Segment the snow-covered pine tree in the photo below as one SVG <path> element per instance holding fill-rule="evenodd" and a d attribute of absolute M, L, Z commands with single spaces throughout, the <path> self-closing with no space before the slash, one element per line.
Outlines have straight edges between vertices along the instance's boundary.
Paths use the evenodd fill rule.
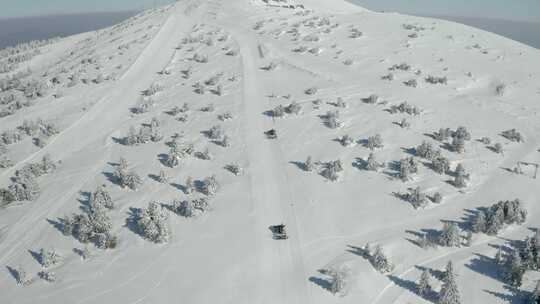
<path fill-rule="evenodd" d="M 123 186 L 126 187 L 130 188 L 132 190 L 136 191 L 143 183 L 143 181 L 139 175 L 134 171 L 129 171 L 125 177 Z"/>
<path fill-rule="evenodd" d="M 502 251 L 502 246 L 499 246 L 496 254 L 494 258 L 496 264 L 499 265 L 503 265 L 504 259 Z"/>
<path fill-rule="evenodd" d="M 472 245 L 472 241 L 473 235 L 472 231 L 467 231 L 465 238 L 465 246 L 470 247 Z"/>
<path fill-rule="evenodd" d="M 383 251 L 382 247 L 378 244 L 373 254 L 372 255 L 371 260 L 374 266 L 379 272 L 384 273 L 388 273 L 392 271 L 394 267 L 392 263 L 389 260 Z"/>
<path fill-rule="evenodd" d="M 342 270 L 331 269 L 327 269 L 325 273 L 330 277 L 329 282 L 329 289 L 333 294 L 344 293 L 346 286 L 346 271 Z"/>
<path fill-rule="evenodd" d="M 431 164 L 434 171 L 440 174 L 445 174 L 449 172 L 450 170 L 450 163 L 448 159 L 446 157 L 442 156 L 438 156 L 438 157 L 433 158 Z"/>
<path fill-rule="evenodd" d="M 22 266 L 19 266 L 14 269 L 13 270 L 13 274 L 16 280 L 18 285 L 22 286 L 26 286 L 31 284 L 32 283 L 32 279 L 28 276 L 26 272 Z"/>
<path fill-rule="evenodd" d="M 463 138 L 459 137 L 453 137 L 451 144 L 452 150 L 455 152 L 460 153 L 464 153 L 465 151 L 465 141 Z"/>
<path fill-rule="evenodd" d="M 527 304 L 540 304 L 540 281 L 538 281 L 535 288 L 528 297 Z"/>
<path fill-rule="evenodd" d="M 114 209 L 114 204 L 110 195 L 107 190 L 106 191 L 105 185 L 99 185 L 93 193 L 91 194 L 90 199 L 90 205 L 98 204 L 106 208 L 110 209 Z"/>
<path fill-rule="evenodd" d="M 443 283 L 440 291 L 438 300 L 437 304 L 461 304 L 461 299 L 460 295 L 456 281 L 456 276 L 453 270 L 453 265 L 451 261 L 449 261 L 446 267 L 445 272 Z"/>
<path fill-rule="evenodd" d="M 382 168 L 385 166 L 384 163 L 379 163 L 376 161 L 374 153 L 370 153 L 366 162 L 366 169 L 370 171 L 376 171 L 380 169 L 378 168 Z"/>
<path fill-rule="evenodd" d="M 195 191 L 195 187 L 193 179 L 191 176 L 188 176 L 186 180 L 184 190 L 185 194 L 189 195 L 193 193 Z"/>
<path fill-rule="evenodd" d="M 165 171 L 164 170 L 160 170 L 158 177 L 157 176 L 158 182 L 163 183 L 168 183 L 168 177 Z"/>
<path fill-rule="evenodd" d="M 61 262 L 61 256 L 53 249 L 49 250 L 42 248 L 41 247 L 39 254 L 40 263 L 45 269 L 58 264 Z"/>
<path fill-rule="evenodd" d="M 434 203 L 438 204 L 442 202 L 443 198 L 442 194 L 439 192 L 435 192 L 432 197 L 431 199 L 433 203 Z"/>
<path fill-rule="evenodd" d="M 472 230 L 477 233 L 484 232 L 486 231 L 486 219 L 485 212 L 483 211 L 479 211 L 477 216 L 474 219 L 472 225 Z"/>
<path fill-rule="evenodd" d="M 438 239 L 440 245 L 450 247 L 460 247 L 461 245 L 461 239 L 460 232 L 458 227 L 455 223 L 449 222 L 445 222 L 443 226 L 443 228 L 440 234 Z"/>
<path fill-rule="evenodd" d="M 522 259 L 517 250 L 512 250 L 511 254 L 507 255 L 504 265 L 504 269 L 503 276 L 506 281 L 511 285 L 517 287 L 521 286 L 523 276 L 525 272 L 525 268 L 523 264 Z"/>
<path fill-rule="evenodd" d="M 467 181 L 469 177 L 468 173 L 467 175 L 464 168 L 462 164 L 460 164 L 462 163 L 458 164 L 455 171 L 454 186 L 456 186 L 458 188 L 463 188 L 467 186 Z"/>
<path fill-rule="evenodd" d="M 420 189 L 420 187 L 416 187 L 408 194 L 407 195 L 407 199 L 415 209 L 422 208 L 426 207 L 428 203 L 428 200 L 426 195 Z"/>
<path fill-rule="evenodd" d="M 430 293 L 432 289 L 431 284 L 431 277 L 428 270 L 424 269 L 420 277 L 420 279 L 417 285 L 417 291 L 418 295 L 424 298 L 428 296 Z"/>
<path fill-rule="evenodd" d="M 313 171 L 315 166 L 311 156 L 308 156 L 305 162 L 304 163 L 304 170 L 309 172 Z"/>

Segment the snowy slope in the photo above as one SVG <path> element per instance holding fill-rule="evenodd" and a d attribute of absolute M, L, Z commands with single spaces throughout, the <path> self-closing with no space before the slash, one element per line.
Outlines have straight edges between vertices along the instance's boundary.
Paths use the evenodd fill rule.
<path fill-rule="evenodd" d="M 161 9 L 149 11 L 112 28 L 65 38 L 41 48 L 41 53 L 9 74 L 31 67 L 32 77 L 47 80 L 60 74 L 65 81 L 50 85 L 46 95 L 8 116 L 0 118 L 0 132 L 18 127 L 24 120 L 40 118 L 56 122 L 60 132 L 50 138 L 42 149 L 35 146 L 29 136 L 6 148 L 15 166 L 0 170 L 0 189 L 8 186 L 10 177 L 26 163 L 38 161 L 45 153 L 60 161 L 57 171 L 39 178 L 41 195 L 33 202 L 13 202 L 0 211 L 0 303 L 429 303 L 412 291 L 424 266 L 437 271 L 453 260 L 463 303 L 501 303 L 516 298 L 498 276 L 491 259 L 499 246 L 527 236 L 539 226 L 538 181 L 528 167 L 522 176 L 508 171 L 519 161 L 539 163 L 540 51 L 490 33 L 441 20 L 371 12 L 340 0 L 267 1 L 255 0 L 182 0 Z M 526 224 L 507 227 L 496 236 L 475 234 L 470 247 L 423 249 L 414 244 L 418 232 L 442 228 L 442 221 L 464 222 L 472 209 L 519 197 L 529 214 Z M 210 199 L 211 211 L 190 219 L 170 213 L 171 237 L 166 244 L 155 244 L 141 237 L 127 221 L 134 208 L 142 208 L 154 201 L 168 206 L 175 199 L 185 199 L 184 184 L 189 175 L 198 181 L 215 174 L 222 189 Z M 93 257 L 83 262 L 74 250 L 86 246 L 60 232 L 59 217 L 82 211 L 86 193 L 105 183 L 117 207 L 109 213 L 119 242 L 116 249 L 102 250 L 90 245 Z M 450 175 L 439 175 L 424 164 L 408 183 L 395 178 L 391 163 L 411 155 L 422 140 L 434 143 L 451 162 L 451 169 L 461 162 L 471 176 L 468 187 L 457 190 Z M 215 157 L 208 161 L 192 155 L 175 168 L 165 166 L 166 145 L 177 132 L 200 153 L 206 149 Z M 131 127 L 138 128 L 155 117 L 162 123 L 163 141 L 128 147 L 121 142 Z M 463 125 L 473 134 L 464 153 L 455 153 L 430 136 L 441 127 L 454 129 Z M 393 273 L 382 275 L 354 249 L 368 243 L 382 246 L 395 266 Z M 59 279 L 52 284 L 36 278 L 41 267 L 34 255 L 41 248 L 55 248 L 64 258 L 54 271 Z M 124 157 L 145 182 L 137 191 L 122 189 L 111 176 L 120 157 Z M 341 159 L 344 169 L 339 180 L 331 183 L 319 173 L 303 171 L 303 163 L 309 155 L 318 163 Z M 418 210 L 395 195 L 417 186 L 429 194 L 441 192 L 445 200 Z M 360 164 L 372 152 L 362 145 L 364 139 L 380 133 L 385 145 L 373 153 L 388 166 L 378 172 L 364 170 Z M 345 296 L 329 293 L 327 278 L 319 269 L 347 268 L 350 273 Z M 164 89 L 153 96 L 150 111 L 137 115 L 131 110 L 143 102 L 142 92 L 157 83 Z M 299 114 L 273 118 L 266 112 L 280 105 L 286 106 L 295 100 L 302 108 Z M 221 126 L 232 142 L 225 148 L 204 135 L 213 125 Z M 421 109 L 420 115 L 390 114 L 389 108 L 404 101 Z M 21 266 L 36 281 L 28 286 L 19 286 L 9 269 Z M 323 122 L 325 113 L 339 109 L 343 127 L 330 129 Z M 289 239 L 273 241 L 269 225 L 286 223 Z M 514 128 L 526 139 L 518 144 L 499 135 L 502 131 Z M 503 145 L 504 154 L 498 154 L 478 140 L 484 136 Z M 186 103 L 189 108 L 185 122 L 167 112 Z M 521 289 L 531 290 L 540 274 L 528 271 Z M 216 77 L 220 86 L 209 84 L 203 94 L 197 94 L 194 85 Z M 345 148 L 335 139 L 348 133 L 358 144 Z M 447 77 L 447 84 L 430 84 L 424 80 L 429 75 Z M 234 176 L 225 166 L 234 163 L 244 167 L 244 175 Z M 69 87 L 67 78 L 74 73 L 89 81 Z M 405 62 L 411 66 L 409 71 L 388 71 L 391 66 Z M 163 169 L 169 177 L 169 183 L 158 183 L 155 177 Z M 275 128 L 279 138 L 269 141 L 262 132 Z M 364 99 L 375 93 L 380 97 L 376 104 L 367 104 Z M 234 118 L 222 122 L 217 116 L 229 112 Z M 411 123 L 407 129 L 397 125 L 404 117 Z M 196 61 L 194 55 L 208 57 L 207 64 Z M 417 88 L 403 85 L 411 79 L 417 80 Z M 345 108 L 335 107 L 339 97 L 347 104 Z M 505 84 L 504 94 L 497 94 L 496 87 Z M 312 87 L 318 88 L 314 95 L 305 94 Z M 380 79 L 391 72 L 394 80 Z M 93 82 L 101 73 L 105 81 Z M 212 104 L 214 111 L 200 110 Z M 352 39 L 356 29 L 363 34 Z M 434 280 L 437 291 L 441 282 Z"/>

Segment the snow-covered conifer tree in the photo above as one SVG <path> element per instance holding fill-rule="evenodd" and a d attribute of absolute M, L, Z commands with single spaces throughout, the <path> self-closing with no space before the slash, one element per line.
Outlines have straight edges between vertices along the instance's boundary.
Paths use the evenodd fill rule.
<path fill-rule="evenodd" d="M 166 172 L 164 170 L 160 170 L 159 174 L 157 178 L 160 183 L 168 183 L 168 178 Z"/>
<path fill-rule="evenodd" d="M 502 246 L 499 246 L 496 254 L 494 258 L 496 264 L 498 265 L 502 265 L 504 261 L 504 258 L 502 252 Z"/>
<path fill-rule="evenodd" d="M 431 277 L 428 270 L 424 269 L 420 277 L 420 279 L 417 285 L 417 292 L 419 296 L 423 297 L 427 297 L 430 293 L 432 289 L 431 284 Z"/>
<path fill-rule="evenodd" d="M 454 223 L 445 222 L 443 226 L 443 228 L 439 236 L 439 244 L 443 246 L 454 247 L 460 247 L 461 245 L 461 240 L 460 231 L 457 225 Z"/>
<path fill-rule="evenodd" d="M 527 304 L 539 304 L 540 302 L 540 281 L 538 281 L 535 288 L 531 293 L 529 297 L 528 296 Z"/>
<path fill-rule="evenodd" d="M 62 258 L 61 257 L 54 249 L 49 250 L 42 248 L 41 247 L 39 254 L 40 261 L 39 261 L 43 268 L 48 268 L 52 266 L 54 266 L 60 263 Z"/>
<path fill-rule="evenodd" d="M 485 213 L 482 211 L 480 211 L 476 217 L 474 219 L 472 225 L 472 230 L 477 233 L 483 232 L 486 231 L 486 220 Z"/>
<path fill-rule="evenodd" d="M 312 157 L 310 156 L 309 155 L 304 163 L 304 170 L 309 172 L 313 171 L 315 166 L 312 160 Z"/>
<path fill-rule="evenodd" d="M 189 195 L 193 193 L 195 189 L 193 178 L 190 175 L 186 180 L 184 189 L 185 193 L 185 194 Z"/>
<path fill-rule="evenodd" d="M 413 206 L 416 209 L 420 208 L 424 208 L 428 204 L 428 200 L 426 195 L 420 190 L 420 187 L 416 187 L 416 188 L 412 190 L 408 195 L 407 193 L 407 199 Z"/>
<path fill-rule="evenodd" d="M 394 267 L 387 257 L 384 253 L 381 246 L 377 245 L 374 252 L 371 257 L 371 260 L 374 266 L 379 272 L 384 273 L 388 273 L 392 271 Z"/>
<path fill-rule="evenodd" d="M 370 171 L 376 171 L 380 169 L 378 168 L 382 168 L 385 166 L 384 163 L 378 163 L 376 160 L 374 153 L 370 153 L 366 162 L 366 169 Z"/>
<path fill-rule="evenodd" d="M 101 185 L 96 188 L 96 190 L 91 194 L 90 201 L 90 205 L 92 206 L 96 204 L 98 204 L 104 207 L 109 209 L 113 209 L 114 208 L 114 204 L 110 195 L 107 190 L 106 191 L 105 185 Z"/>
<path fill-rule="evenodd" d="M 32 279 L 28 276 L 26 272 L 22 266 L 18 266 L 17 268 L 13 269 L 13 275 L 14 275 L 18 285 L 22 286 L 26 286 L 31 284 L 32 283 Z"/>
<path fill-rule="evenodd" d="M 446 267 L 443 283 L 440 291 L 438 300 L 437 304 L 461 304 L 461 299 L 460 295 L 456 281 L 456 276 L 453 270 L 453 265 L 451 261 L 449 261 Z"/>
<path fill-rule="evenodd" d="M 513 250 L 512 254 L 507 255 L 507 258 L 504 265 L 504 270 L 503 277 L 510 285 L 518 287 L 522 285 L 522 279 L 525 272 L 525 268 L 523 264 L 522 259 L 517 250 Z"/>

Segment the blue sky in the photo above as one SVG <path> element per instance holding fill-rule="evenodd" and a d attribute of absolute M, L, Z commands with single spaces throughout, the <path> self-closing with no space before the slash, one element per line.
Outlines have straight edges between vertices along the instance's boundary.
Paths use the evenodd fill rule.
<path fill-rule="evenodd" d="M 55 14 L 64 14 L 86 12 L 102 12 L 126 10 L 140 10 L 146 8 L 151 8 L 154 4 L 159 5 L 173 2 L 173 0 L 0 0 L 0 18 L 6 18 L 26 16 L 48 15 Z"/>
<path fill-rule="evenodd" d="M 540 0 L 348 0 L 371 10 L 377 10 L 394 11 L 406 13 L 428 15 L 440 15 L 470 17 L 475 17 L 521 21 L 525 21 L 540 22 Z"/>

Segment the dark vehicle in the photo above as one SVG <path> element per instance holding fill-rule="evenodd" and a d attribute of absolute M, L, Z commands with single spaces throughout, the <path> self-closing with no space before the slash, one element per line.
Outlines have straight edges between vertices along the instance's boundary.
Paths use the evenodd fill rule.
<path fill-rule="evenodd" d="M 263 133 L 268 137 L 266 138 L 272 139 L 276 139 L 277 137 L 277 133 L 275 129 L 270 129 L 272 130 L 269 130 Z"/>
<path fill-rule="evenodd" d="M 288 237 L 286 233 L 285 226 L 284 224 L 282 224 L 278 225 L 270 226 L 270 230 L 271 230 L 273 234 L 273 238 L 277 240 L 285 239 L 289 238 Z"/>

